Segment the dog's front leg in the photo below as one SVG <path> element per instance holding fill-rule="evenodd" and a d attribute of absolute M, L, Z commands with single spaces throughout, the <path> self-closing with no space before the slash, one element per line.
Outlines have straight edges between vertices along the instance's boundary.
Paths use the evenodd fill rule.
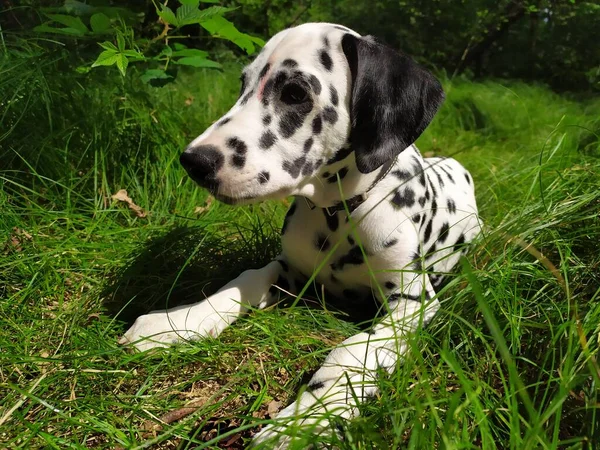
<path fill-rule="evenodd" d="M 190 305 L 179 306 L 169 309 L 153 311 L 148 314 L 140 316 L 119 341 L 120 344 L 132 344 L 140 351 L 146 350 L 188 340 L 196 340 L 207 336 L 216 337 L 228 326 L 251 308 L 263 308 L 271 304 L 277 296 L 277 290 L 272 288 L 287 265 L 283 260 L 276 260 L 260 269 L 246 271 L 220 289 L 217 293 L 200 302 Z"/>
<path fill-rule="evenodd" d="M 390 303 L 390 313 L 370 331 L 360 333 L 346 340 L 330 353 L 321 368 L 314 374 L 307 387 L 298 399 L 278 414 L 276 423 L 268 426 L 255 436 L 253 446 L 266 449 L 287 449 L 293 439 L 294 434 L 300 431 L 310 431 L 310 434 L 330 434 L 332 429 L 330 423 L 332 418 L 350 419 L 358 414 L 357 405 L 377 393 L 376 380 L 379 370 L 392 372 L 400 358 L 405 354 L 408 347 L 408 338 L 419 326 L 428 323 L 440 306 L 438 300 L 430 301 L 426 304 L 416 301 L 404 299 Z"/>

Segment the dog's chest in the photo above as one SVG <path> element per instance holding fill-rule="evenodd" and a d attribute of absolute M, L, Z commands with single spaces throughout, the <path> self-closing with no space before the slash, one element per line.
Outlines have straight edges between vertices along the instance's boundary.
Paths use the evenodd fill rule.
<path fill-rule="evenodd" d="M 284 255 L 291 266 L 305 276 L 309 277 L 315 274 L 317 283 L 323 285 L 334 294 L 342 294 L 349 289 L 367 292 L 369 288 L 369 275 L 364 266 L 364 253 L 365 243 L 358 244 L 355 239 L 356 233 L 351 231 L 351 224 L 347 221 L 345 212 L 339 212 L 330 214 L 325 210 L 317 208 L 312 209 L 304 199 L 298 198 L 286 217 L 282 233 L 282 244 Z"/>

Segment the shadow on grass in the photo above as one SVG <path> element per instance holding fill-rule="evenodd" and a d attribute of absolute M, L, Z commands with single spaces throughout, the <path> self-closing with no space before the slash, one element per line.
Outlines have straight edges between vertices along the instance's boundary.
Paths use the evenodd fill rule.
<path fill-rule="evenodd" d="M 263 267 L 280 253 L 280 239 L 277 231 L 240 233 L 224 238 L 197 227 L 179 227 L 173 228 L 166 233 L 148 240 L 130 255 L 130 261 L 125 267 L 108 277 L 111 281 L 103 289 L 102 296 L 107 313 L 130 326 L 138 316 L 153 310 L 197 302 L 213 294 L 222 286 L 245 270 Z M 365 326 L 377 315 L 378 307 L 376 300 L 356 302 L 336 298 L 327 293 L 327 309 L 343 314 L 345 319 Z M 317 309 L 322 308 L 319 291 L 314 287 L 308 289 L 299 305 Z M 286 298 L 280 304 L 283 308 L 295 303 L 295 298 Z"/>
<path fill-rule="evenodd" d="M 123 268 L 108 278 L 112 279 L 103 290 L 102 297 L 108 313 L 131 325 L 136 317 L 152 310 L 196 302 L 214 293 L 222 286 L 245 270 L 264 266 L 278 254 L 280 240 L 274 235 L 264 234 L 248 237 L 243 234 L 227 237 L 221 237 L 198 227 L 186 227 L 181 226 L 170 229 L 167 233 L 151 238 L 130 255 L 130 262 Z"/>

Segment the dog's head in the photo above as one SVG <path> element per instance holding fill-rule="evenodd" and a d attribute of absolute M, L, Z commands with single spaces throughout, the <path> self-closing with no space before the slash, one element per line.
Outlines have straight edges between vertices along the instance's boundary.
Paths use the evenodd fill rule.
<path fill-rule="evenodd" d="M 367 189 L 375 171 L 414 142 L 430 122 L 444 98 L 439 81 L 408 57 L 381 44 L 371 37 L 360 37 L 357 33 L 339 25 L 312 23 L 285 30 L 271 38 L 257 57 L 243 72 L 240 97 L 228 113 L 192 142 L 180 158 L 182 164 L 193 179 L 227 203 L 246 203 L 266 199 L 298 195 L 306 196 L 320 206 L 330 206 L 332 199 L 340 198 L 337 180 L 343 180 L 344 197 L 348 198 Z"/>

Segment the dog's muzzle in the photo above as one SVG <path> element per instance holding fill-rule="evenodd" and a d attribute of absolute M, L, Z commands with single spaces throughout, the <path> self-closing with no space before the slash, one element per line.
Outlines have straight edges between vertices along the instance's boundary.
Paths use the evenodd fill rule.
<path fill-rule="evenodd" d="M 220 150 L 215 145 L 199 145 L 201 146 L 189 147 L 180 155 L 180 162 L 192 179 L 200 185 L 214 192 L 218 189 L 219 182 L 216 176 L 218 172 L 223 165 L 224 161 L 224 157 Z"/>

